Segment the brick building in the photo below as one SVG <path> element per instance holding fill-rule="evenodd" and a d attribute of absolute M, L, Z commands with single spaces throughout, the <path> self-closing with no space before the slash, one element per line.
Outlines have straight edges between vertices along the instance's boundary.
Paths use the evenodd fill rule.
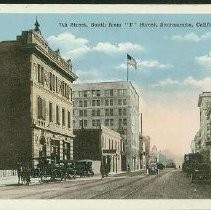
<path fill-rule="evenodd" d="M 0 84 L 0 168 L 3 169 L 10 169 L 15 167 L 17 161 L 32 163 L 31 159 L 42 156 L 50 156 L 53 160 L 66 159 L 73 159 L 73 136 L 72 113 L 72 83 L 78 77 L 73 73 L 71 63 L 61 58 L 59 51 L 53 51 L 43 37 L 39 27 L 39 23 L 36 21 L 34 30 L 25 31 L 13 41 L 4 41 L 0 42 L 0 77 L 2 82 Z"/>
<path fill-rule="evenodd" d="M 89 159 L 93 160 L 94 162 L 95 173 L 99 172 L 100 168 L 100 164 L 102 160 L 104 166 L 105 165 L 109 165 L 110 171 L 111 172 L 117 173 L 117 172 L 121 171 L 121 160 L 122 144 L 122 140 L 120 134 L 104 126 L 100 126 L 99 128 L 87 129 L 84 128 L 80 129 L 74 129 L 74 133 L 75 137 L 74 142 L 74 160 Z"/>

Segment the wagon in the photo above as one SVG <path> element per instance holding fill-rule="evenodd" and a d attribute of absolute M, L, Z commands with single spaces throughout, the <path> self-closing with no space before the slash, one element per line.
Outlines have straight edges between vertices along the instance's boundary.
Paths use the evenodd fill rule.
<path fill-rule="evenodd" d="M 211 163 L 193 163 L 192 165 L 191 163 L 190 172 L 190 178 L 192 183 L 196 182 L 197 181 L 206 181 L 211 182 Z"/>

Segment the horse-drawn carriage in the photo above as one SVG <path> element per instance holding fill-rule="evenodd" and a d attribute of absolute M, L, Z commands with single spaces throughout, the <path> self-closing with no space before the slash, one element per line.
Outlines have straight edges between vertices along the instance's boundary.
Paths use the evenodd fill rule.
<path fill-rule="evenodd" d="M 82 177 L 89 176 L 93 176 L 94 172 L 92 168 L 92 161 L 90 160 L 81 160 L 77 161 L 65 160 L 56 162 L 54 161 L 49 157 L 41 157 L 37 158 L 33 159 L 34 166 L 31 170 L 29 166 L 27 168 L 23 163 L 19 163 L 17 168 L 18 176 L 18 183 L 24 183 L 29 184 L 30 182 L 30 177 L 37 178 L 38 178 L 40 182 L 59 181 L 65 180 L 68 179 L 75 179 L 77 175 L 78 176 Z"/>
<path fill-rule="evenodd" d="M 53 181 L 60 180 L 60 181 L 72 178 L 75 178 L 75 174 L 74 163 L 70 161 L 59 161 L 58 163 L 52 162 L 53 161 L 49 158 L 45 157 L 46 158 L 37 158 L 38 162 L 38 164 L 33 168 L 31 172 L 31 176 L 34 177 L 40 178 L 40 180 L 41 182 L 46 181 Z"/>

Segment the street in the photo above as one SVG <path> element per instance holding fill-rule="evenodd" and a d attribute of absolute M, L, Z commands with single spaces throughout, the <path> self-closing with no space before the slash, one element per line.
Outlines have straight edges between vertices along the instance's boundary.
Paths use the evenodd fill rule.
<path fill-rule="evenodd" d="M 80 178 L 64 182 L 45 183 L 27 186 L 23 185 L 18 186 L 14 185 L 0 187 L 0 198 L 3 199 L 193 199 L 202 199 L 211 198 L 211 189 L 209 183 L 196 183 L 192 184 L 188 178 L 180 170 L 166 169 L 161 171 L 159 175 L 150 175 L 134 173 L 129 174 L 125 174 L 115 177 L 109 177 L 102 179 L 100 177 L 84 178 Z"/>

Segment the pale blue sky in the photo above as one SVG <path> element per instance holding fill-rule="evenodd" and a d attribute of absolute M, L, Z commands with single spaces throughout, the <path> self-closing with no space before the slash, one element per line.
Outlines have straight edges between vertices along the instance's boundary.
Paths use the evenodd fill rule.
<path fill-rule="evenodd" d="M 126 80 L 126 72 L 125 65 L 127 52 L 138 61 L 138 70 L 130 69 L 129 78 L 138 90 L 141 97 L 141 110 L 143 113 L 144 133 L 152 137 L 152 143 L 155 143 L 161 151 L 167 149 L 177 153 L 183 153 L 188 151 L 190 143 L 196 132 L 199 127 L 199 114 L 197 106 L 198 94 L 205 90 L 211 90 L 211 59 L 210 55 L 211 47 L 211 27 L 196 27 L 196 23 L 211 22 L 211 15 L 168 15 L 120 14 L 116 15 L 106 14 L 32 14 L 0 14 L 0 41 L 13 39 L 24 30 L 33 29 L 36 16 L 37 16 L 43 36 L 47 39 L 50 45 L 55 51 L 58 47 L 62 55 L 67 58 L 71 58 L 75 70 L 79 77 L 79 82 L 89 82 L 113 80 Z M 90 27 L 90 23 L 120 23 L 124 26 L 120 28 L 97 28 L 87 27 L 83 28 L 71 27 L 59 27 L 59 22 L 72 23 L 85 23 Z M 160 22 L 173 23 L 190 23 L 194 26 L 190 28 L 181 27 L 157 28 L 142 28 L 137 25 L 140 23 L 154 23 L 155 21 L 159 27 Z M 132 22 L 137 24 L 131 28 L 125 26 L 125 22 Z"/>

